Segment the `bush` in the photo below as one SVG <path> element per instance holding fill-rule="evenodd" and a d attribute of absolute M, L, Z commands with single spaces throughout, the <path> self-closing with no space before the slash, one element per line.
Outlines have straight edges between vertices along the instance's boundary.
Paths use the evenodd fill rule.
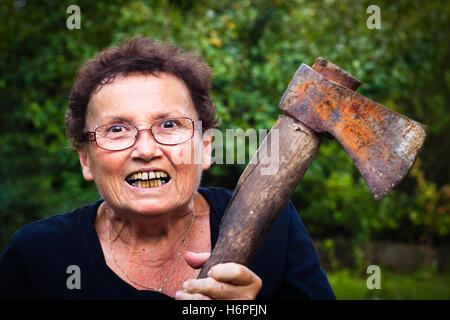
<path fill-rule="evenodd" d="M 36 219 L 72 209 L 99 197 L 94 186 L 83 181 L 76 155 L 70 151 L 64 132 L 64 115 L 68 97 L 77 67 L 100 50 L 139 33 L 195 50 L 203 56 L 214 72 L 213 95 L 221 128 L 271 128 L 279 113 L 277 106 L 281 96 L 300 63 L 312 64 L 317 56 L 323 56 L 346 69 L 362 81 L 361 93 L 428 125 L 429 133 L 419 163 L 398 189 L 379 202 L 374 202 L 346 154 L 333 140 L 325 142 L 313 164 L 292 198 L 312 236 L 323 237 L 339 234 L 362 239 L 389 237 L 404 241 L 448 241 L 449 225 L 449 170 L 445 170 L 450 141 L 445 129 L 449 127 L 448 70 L 449 52 L 447 39 L 449 3 L 444 1 L 410 2 L 379 1 L 382 17 L 382 29 L 370 31 L 366 26 L 368 1 L 258 1 L 258 6 L 249 1 L 162 1 L 158 2 L 140 1 L 76 2 L 81 10 L 81 30 L 68 30 L 65 26 L 67 1 L 51 2 L 13 1 L 2 1 L 0 13 L 2 40 L 0 44 L 0 90 L 2 98 L 0 136 L 0 230 L 1 248 L 19 226 Z M 204 185 L 233 187 L 244 165 L 214 165 L 205 176 Z"/>

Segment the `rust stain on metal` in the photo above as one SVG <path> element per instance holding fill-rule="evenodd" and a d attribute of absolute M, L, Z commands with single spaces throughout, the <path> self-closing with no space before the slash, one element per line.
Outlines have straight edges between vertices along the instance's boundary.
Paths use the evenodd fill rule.
<path fill-rule="evenodd" d="M 319 73 L 327 79 L 331 80 L 335 82 L 352 90 L 356 90 L 361 84 L 361 82 L 350 74 L 336 65 L 321 57 L 318 57 L 312 67 L 313 70 Z"/>
<path fill-rule="evenodd" d="M 326 132 L 331 134 L 339 141 L 350 156 L 366 182 L 375 199 L 381 198 L 403 179 L 411 167 L 423 143 L 426 133 L 426 127 L 415 121 L 396 113 L 348 88 L 342 86 L 319 75 L 308 67 L 303 65 L 297 73 L 299 79 L 293 79 L 294 87 L 290 86 L 287 94 L 280 104 L 280 108 L 287 114 L 300 121 L 310 128 L 317 132 Z"/>

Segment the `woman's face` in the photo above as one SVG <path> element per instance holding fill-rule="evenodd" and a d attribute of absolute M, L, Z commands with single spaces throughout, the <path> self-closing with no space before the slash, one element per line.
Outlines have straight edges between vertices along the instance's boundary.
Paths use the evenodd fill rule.
<path fill-rule="evenodd" d="M 196 129 L 192 139 L 177 145 L 169 146 L 156 143 L 149 130 L 141 131 L 135 144 L 130 148 L 119 151 L 109 151 L 98 147 L 95 142 L 90 142 L 83 148 L 78 151 L 85 180 L 94 180 L 100 193 L 106 202 L 116 210 L 123 210 L 149 214 L 177 210 L 189 203 L 199 185 L 202 171 L 210 167 L 211 138 L 206 136 L 202 137 L 201 130 Z M 112 83 L 105 85 L 93 95 L 88 106 L 86 121 L 87 131 L 93 131 L 100 126 L 114 124 L 130 124 L 140 129 L 148 129 L 156 121 L 178 117 L 188 117 L 195 121 L 199 119 L 188 90 L 184 83 L 174 76 L 162 73 L 157 76 L 139 74 L 116 78 Z M 136 179 L 145 179 L 146 173 L 150 177 L 152 172 L 163 171 L 171 178 L 167 183 L 154 187 L 149 187 L 157 183 L 136 183 Z M 194 161 L 194 150 L 200 150 L 200 156 Z"/>

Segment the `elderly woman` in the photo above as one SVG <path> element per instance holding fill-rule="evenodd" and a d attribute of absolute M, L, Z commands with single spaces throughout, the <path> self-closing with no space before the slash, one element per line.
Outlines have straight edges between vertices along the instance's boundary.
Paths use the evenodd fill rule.
<path fill-rule="evenodd" d="M 207 259 L 217 239 L 220 220 L 232 195 L 232 191 L 220 188 L 200 188 L 202 171 L 209 168 L 211 156 L 211 136 L 207 130 L 215 126 L 215 109 L 209 95 L 210 77 L 208 68 L 191 55 L 171 46 L 145 38 L 137 37 L 117 47 L 107 49 L 81 67 L 71 94 L 66 119 L 68 137 L 77 150 L 84 179 L 94 181 L 101 196 L 100 200 L 65 214 L 55 216 L 29 224 L 18 231 L 0 257 L 0 298 L 76 299 L 204 299 L 335 298 L 305 229 L 291 203 L 287 205 L 249 267 L 233 263 L 217 264 L 204 279 L 196 279 L 200 268 Z M 200 161 L 193 161 L 196 152 L 200 152 Z"/>

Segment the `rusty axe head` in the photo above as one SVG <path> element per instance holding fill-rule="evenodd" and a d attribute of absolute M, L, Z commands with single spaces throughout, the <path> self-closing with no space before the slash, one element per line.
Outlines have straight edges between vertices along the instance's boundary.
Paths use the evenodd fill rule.
<path fill-rule="evenodd" d="M 283 111 L 317 132 L 325 132 L 332 135 L 339 141 L 351 158 L 364 179 L 375 200 L 382 198 L 405 177 L 412 165 L 424 141 L 426 133 L 426 126 L 392 111 L 354 91 L 359 87 L 360 82 L 342 69 L 322 58 L 318 58 L 312 69 L 303 63 L 295 74 L 282 98 L 279 106 Z"/>

